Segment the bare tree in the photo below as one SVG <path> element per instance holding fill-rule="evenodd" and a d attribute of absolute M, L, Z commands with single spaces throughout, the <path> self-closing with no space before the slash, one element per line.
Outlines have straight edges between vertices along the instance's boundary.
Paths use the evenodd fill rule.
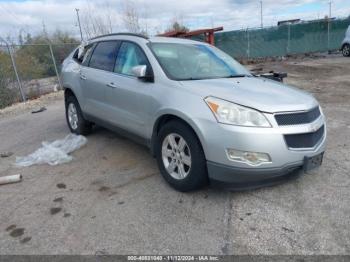
<path fill-rule="evenodd" d="M 87 38 L 91 38 L 96 36 L 105 34 L 109 34 L 113 32 L 113 23 L 117 20 L 113 13 L 113 10 L 108 2 L 103 3 L 104 7 L 103 10 L 104 10 L 103 14 L 99 14 L 91 4 L 88 0 L 86 7 L 82 13 L 82 25 L 85 35 L 86 33 Z"/>
<path fill-rule="evenodd" d="M 99 9 L 104 11 L 100 13 L 96 9 L 96 5 L 89 1 L 91 0 L 86 0 L 86 4 L 84 9 L 81 9 L 82 19 L 82 27 L 85 34 L 87 38 L 91 38 L 98 35 L 105 34 L 109 34 L 113 32 L 113 29 L 119 25 L 118 21 L 122 23 L 127 31 L 146 35 L 148 34 L 147 21 L 147 11 L 144 15 L 144 18 L 141 18 L 140 7 L 136 8 L 136 4 L 131 0 L 124 0 L 123 5 L 121 8 L 122 12 L 118 13 L 118 15 L 121 15 L 121 19 L 117 15 L 113 8 L 108 1 L 102 3 L 103 7 Z"/>
<path fill-rule="evenodd" d="M 171 19 L 170 24 L 166 30 L 166 32 L 176 31 L 177 32 L 188 32 L 189 30 L 189 28 L 184 25 L 183 18 L 182 16 L 176 16 Z"/>
<path fill-rule="evenodd" d="M 112 33 L 113 31 L 113 22 L 117 21 L 116 20 L 116 17 L 114 15 L 112 11 L 113 9 L 109 2 L 106 2 L 105 5 L 106 8 L 105 21 L 107 29 L 110 32 L 108 33 Z"/>
<path fill-rule="evenodd" d="M 143 8 L 145 11 L 142 19 L 138 10 L 140 10 L 140 7 L 136 8 L 136 4 L 131 0 L 124 0 L 124 8 L 122 16 L 122 19 L 124 23 L 126 30 L 132 33 L 136 33 L 146 35 L 147 37 L 148 33 L 148 12 L 144 5 Z"/>
<path fill-rule="evenodd" d="M 124 3 L 123 21 L 126 28 L 129 32 L 134 33 L 140 33 L 141 29 L 139 22 L 139 15 L 135 7 L 135 3 L 130 0 L 125 0 Z"/>

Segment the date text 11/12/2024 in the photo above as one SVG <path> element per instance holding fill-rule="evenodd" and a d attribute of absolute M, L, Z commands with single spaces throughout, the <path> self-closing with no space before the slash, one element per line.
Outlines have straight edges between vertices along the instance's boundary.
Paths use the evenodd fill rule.
<path fill-rule="evenodd" d="M 144 255 L 146 256 L 128 256 L 127 259 L 129 261 L 218 261 L 220 257 L 216 256 L 203 255 L 191 256 L 182 256 L 170 255 L 164 256 L 158 255 L 160 256 L 154 255 L 155 256 L 150 256 Z"/>

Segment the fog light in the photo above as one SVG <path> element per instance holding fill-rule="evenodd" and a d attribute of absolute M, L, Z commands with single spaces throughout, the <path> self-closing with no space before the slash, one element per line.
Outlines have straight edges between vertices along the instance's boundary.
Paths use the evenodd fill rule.
<path fill-rule="evenodd" d="M 250 152 L 237 150 L 231 149 L 227 149 L 227 155 L 230 160 L 234 161 L 243 162 L 252 165 L 258 165 L 262 163 L 272 162 L 271 161 L 271 159 L 269 155 L 265 153 L 254 152 Z"/>

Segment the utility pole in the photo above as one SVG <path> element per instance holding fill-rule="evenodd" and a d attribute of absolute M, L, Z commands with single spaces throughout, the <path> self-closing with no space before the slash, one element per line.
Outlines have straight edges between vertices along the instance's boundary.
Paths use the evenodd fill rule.
<path fill-rule="evenodd" d="M 260 3 L 260 9 L 261 23 L 261 28 L 263 28 L 263 1 L 261 0 Z"/>
<path fill-rule="evenodd" d="M 42 21 L 42 30 L 43 34 L 46 39 L 48 38 L 48 36 L 45 23 L 43 19 Z"/>
<path fill-rule="evenodd" d="M 81 41 L 83 41 L 83 37 L 82 32 L 80 21 L 79 14 L 79 9 L 75 8 L 75 9 L 77 16 L 78 23 L 80 31 L 81 39 Z"/>

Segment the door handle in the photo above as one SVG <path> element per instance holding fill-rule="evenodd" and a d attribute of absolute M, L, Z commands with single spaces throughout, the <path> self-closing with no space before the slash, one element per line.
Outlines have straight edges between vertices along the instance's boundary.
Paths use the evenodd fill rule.
<path fill-rule="evenodd" d="M 86 80 L 88 78 L 84 75 L 80 74 L 80 78 L 83 80 Z"/>
<path fill-rule="evenodd" d="M 108 83 L 107 86 L 113 88 L 117 88 L 118 86 L 112 82 L 110 83 Z"/>

